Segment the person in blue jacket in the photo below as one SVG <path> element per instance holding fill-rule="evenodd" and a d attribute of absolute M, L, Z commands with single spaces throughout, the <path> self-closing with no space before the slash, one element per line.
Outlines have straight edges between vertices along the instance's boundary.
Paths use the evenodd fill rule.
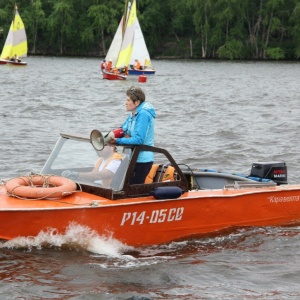
<path fill-rule="evenodd" d="M 123 124 L 122 128 L 124 131 L 124 137 L 114 139 L 114 142 L 119 145 L 145 145 L 154 146 L 154 122 L 156 115 L 155 109 L 149 102 L 145 102 L 145 94 L 141 88 L 132 86 L 126 92 L 127 97 L 126 102 L 126 110 L 130 112 L 128 117 Z M 139 154 L 134 171 L 129 184 L 143 184 L 153 164 L 154 158 L 153 152 L 143 151 Z"/>

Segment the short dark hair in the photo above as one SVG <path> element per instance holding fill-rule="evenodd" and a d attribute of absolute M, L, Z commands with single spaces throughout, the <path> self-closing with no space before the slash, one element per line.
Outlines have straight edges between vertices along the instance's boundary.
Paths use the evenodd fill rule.
<path fill-rule="evenodd" d="M 132 86 L 127 90 L 126 94 L 133 102 L 140 101 L 140 103 L 144 102 L 146 97 L 145 98 L 145 94 L 141 88 Z"/>

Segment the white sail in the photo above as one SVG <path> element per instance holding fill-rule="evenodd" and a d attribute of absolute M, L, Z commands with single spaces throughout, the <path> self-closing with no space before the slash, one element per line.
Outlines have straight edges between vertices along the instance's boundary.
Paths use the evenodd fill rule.
<path fill-rule="evenodd" d="M 107 62 L 110 59 L 112 59 L 112 64 L 115 65 L 117 61 L 121 47 L 122 43 L 122 33 L 123 21 L 123 17 L 122 17 L 112 42 L 105 58 Z"/>
<path fill-rule="evenodd" d="M 124 67 L 128 66 L 132 52 L 135 32 L 135 26 L 137 22 L 136 7 L 136 2 L 137 1 L 133 0 L 132 5 L 130 8 L 130 12 L 129 12 L 126 24 L 125 31 L 120 51 L 118 59 L 116 65 L 117 68 Z"/>
<path fill-rule="evenodd" d="M 135 33 L 134 38 L 133 49 L 129 64 L 134 66 L 135 62 L 135 58 L 139 60 L 142 66 L 149 66 L 150 64 L 150 57 L 144 38 L 138 19 L 135 25 Z"/>

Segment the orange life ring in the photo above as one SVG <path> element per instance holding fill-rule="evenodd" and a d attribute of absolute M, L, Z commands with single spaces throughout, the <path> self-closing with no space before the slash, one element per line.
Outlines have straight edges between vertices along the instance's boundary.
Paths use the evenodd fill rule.
<path fill-rule="evenodd" d="M 53 175 L 43 175 L 33 174 L 35 175 L 25 176 L 14 178 L 9 180 L 5 183 L 6 189 L 9 195 L 15 197 L 32 199 L 36 199 L 57 198 L 69 195 L 76 190 L 77 187 L 75 182 L 67 178 L 62 177 Z"/>

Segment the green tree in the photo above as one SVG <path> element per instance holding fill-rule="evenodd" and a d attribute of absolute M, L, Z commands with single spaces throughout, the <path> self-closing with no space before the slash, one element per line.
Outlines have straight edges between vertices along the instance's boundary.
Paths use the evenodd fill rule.
<path fill-rule="evenodd" d="M 202 55 L 201 53 L 202 58 L 206 58 L 208 55 L 210 44 L 210 37 L 212 32 L 213 24 L 213 16 L 215 12 L 214 10 L 215 4 L 215 0 L 187 0 L 187 4 L 189 5 L 190 9 L 194 11 L 193 18 L 193 22 L 195 27 L 195 31 L 198 36 L 201 40 L 201 47 Z"/>
<path fill-rule="evenodd" d="M 192 45 L 192 41 L 195 33 L 193 27 L 192 11 L 186 4 L 186 0 L 169 0 L 168 5 L 170 13 L 171 18 L 170 23 L 170 30 L 168 34 L 176 38 L 177 49 L 177 53 L 173 53 L 173 55 L 193 56 Z M 190 52 L 185 45 L 185 43 L 188 39 L 190 42 Z"/>
<path fill-rule="evenodd" d="M 85 39 L 88 35 L 90 39 L 93 36 L 99 49 L 102 48 L 103 55 L 105 56 L 107 52 L 107 48 L 111 43 L 120 21 L 123 13 L 124 7 L 120 2 L 121 1 L 112 0 L 110 1 L 106 1 L 102 4 L 97 4 L 91 5 L 88 9 L 88 17 L 91 22 L 92 26 L 85 29 L 85 35 L 81 36 Z M 108 40 L 108 43 L 105 41 Z"/>
<path fill-rule="evenodd" d="M 217 54 L 219 58 L 228 59 L 241 59 L 245 58 L 246 52 L 245 47 L 246 49 L 245 36 L 247 35 L 247 31 L 245 30 L 246 18 L 246 2 L 237 0 L 218 0 L 216 3 L 216 12 L 214 16 L 215 23 L 213 31 L 213 35 L 214 39 L 212 39 L 214 47 L 217 48 L 216 54 Z"/>
<path fill-rule="evenodd" d="M 27 9 L 24 15 L 25 19 L 26 17 L 26 23 L 24 19 L 24 21 L 26 24 L 26 31 L 30 33 L 31 33 L 32 44 L 31 53 L 34 54 L 36 53 L 36 49 L 38 37 L 38 33 L 39 29 L 43 29 L 44 28 L 45 20 L 45 14 L 42 8 L 42 4 L 41 0 L 31 0 L 31 9 Z"/>
<path fill-rule="evenodd" d="M 153 0 L 137 0 L 137 15 L 151 56 L 158 55 L 179 55 L 183 57 L 192 56 L 206 58 L 239 59 L 300 59 L 300 0 Z M 18 0 L 17 4 L 27 32 L 29 53 L 42 53 L 72 55 L 76 54 L 87 55 L 104 55 L 112 40 L 123 14 L 125 0 Z M 4 44 L 13 15 L 15 0 L 0 0 L 0 47 Z M 192 46 L 196 49 L 191 52 Z"/>
<path fill-rule="evenodd" d="M 169 36 L 169 23 L 171 18 L 169 9 L 167 1 L 147 0 L 138 1 L 137 10 L 137 14 L 139 21 L 141 27 L 143 32 L 148 49 L 151 53 L 156 47 L 161 45 L 162 38 L 168 36 Z"/>
<path fill-rule="evenodd" d="M 300 2 L 297 0 L 295 0 L 295 5 L 290 18 L 289 20 L 291 25 L 291 34 L 293 38 L 294 44 L 295 45 L 294 52 L 297 59 L 299 59 L 300 57 Z"/>
<path fill-rule="evenodd" d="M 72 25 L 75 26 L 74 21 L 74 9 L 73 5 L 72 0 L 61 0 L 57 1 L 53 0 L 53 11 L 49 17 L 48 20 L 49 29 L 51 29 L 51 39 L 54 44 L 58 42 L 60 54 L 64 54 L 66 45 L 66 39 L 71 38 L 72 36 Z"/>

